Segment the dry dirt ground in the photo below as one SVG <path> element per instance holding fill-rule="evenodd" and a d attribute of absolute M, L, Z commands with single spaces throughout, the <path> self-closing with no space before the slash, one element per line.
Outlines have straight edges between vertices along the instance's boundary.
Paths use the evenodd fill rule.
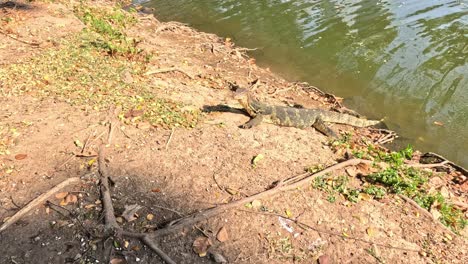
<path fill-rule="evenodd" d="M 116 215 L 120 216 L 128 205 L 141 205 L 134 221 L 121 221 L 127 230 L 151 231 L 179 217 L 268 189 L 272 183 L 304 172 L 304 168 L 320 164 L 328 167 L 344 156 L 332 150 L 326 137 L 312 129 L 287 128 L 264 124 L 252 129 L 241 129 L 237 127 L 250 119 L 242 111 L 205 112 L 195 127 L 166 129 L 140 122 L 138 126 L 123 123 L 116 129 L 114 140 L 106 158 L 114 184 L 112 194 Z M 61 99 L 21 95 L 0 97 L 0 126 L 12 133 L 3 134 L 2 145 L 8 150 L 0 155 L 0 219 L 5 220 L 30 201 L 70 177 L 80 177 L 81 183 L 64 188 L 78 199 L 62 207 L 41 205 L 0 234 L 0 263 L 162 263 L 159 257 L 137 240 L 102 237 L 102 218 L 95 155 L 101 142 L 107 135 L 107 112 L 71 105 Z M 339 195 L 333 203 L 328 201 L 326 192 L 307 186 L 256 202 L 252 208 L 248 206 L 231 210 L 157 241 L 161 248 L 178 263 L 213 263 L 213 258 L 198 256 L 191 248 L 196 237 L 208 235 L 214 243 L 208 251 L 223 255 L 229 263 L 315 263 L 320 256 L 320 263 L 468 263 L 466 233 L 454 236 L 406 202 L 392 195 L 380 200 L 369 199 L 351 203 Z M 329 107 L 328 100 L 312 90 L 302 89 L 263 69 L 231 47 L 231 43 L 209 34 L 200 33 L 174 23 L 162 24 L 150 16 L 141 15 L 139 23 L 127 31 L 143 40 L 138 47 L 157 55 L 151 62 L 152 68 L 177 67 L 192 77 L 178 71 L 149 75 L 157 88 L 157 96 L 181 102 L 189 107 L 202 110 L 221 105 L 236 106 L 229 83 L 247 86 L 251 80 L 260 79 L 255 94 L 269 103 Z M 55 48 L 55 43 L 64 37 L 81 31 L 84 25 L 66 5 L 38 2 L 0 2 L 0 18 L 14 18 L 0 27 L 0 65 L 27 63 L 27 59 L 46 50 Z M 449 179 L 442 178 L 437 187 L 446 186 L 455 196 L 465 198 L 466 184 L 455 188 Z M 226 227 L 228 238 L 223 243 L 216 239 L 217 231 Z M 286 220 L 277 215 L 287 216 L 308 225 L 314 229 Z M 260 153 L 265 157 L 252 167 L 252 159 Z M 61 201 L 53 195 L 48 199 L 57 205 Z M 84 153 L 78 141 L 87 143 Z M 333 126 L 351 132 L 351 127 Z M 336 171 L 333 175 L 348 175 L 343 171 Z"/>

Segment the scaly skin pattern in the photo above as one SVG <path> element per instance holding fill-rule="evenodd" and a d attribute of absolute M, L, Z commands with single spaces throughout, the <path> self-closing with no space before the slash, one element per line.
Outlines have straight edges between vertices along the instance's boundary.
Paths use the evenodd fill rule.
<path fill-rule="evenodd" d="M 262 116 L 261 122 L 265 122 L 277 125 L 301 128 L 315 126 L 317 121 L 321 121 L 334 123 L 345 124 L 357 127 L 366 127 L 378 124 L 381 121 L 361 119 L 351 115 L 319 109 L 314 109 L 298 108 L 282 106 L 271 106 L 252 99 L 246 91 L 242 89 L 241 91 L 236 92 L 235 97 L 252 118 L 254 118 L 260 115 Z"/>

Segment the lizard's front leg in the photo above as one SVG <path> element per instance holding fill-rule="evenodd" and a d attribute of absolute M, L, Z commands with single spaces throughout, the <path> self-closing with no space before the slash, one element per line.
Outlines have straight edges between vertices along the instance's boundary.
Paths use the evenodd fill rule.
<path fill-rule="evenodd" d="M 263 116 L 261 115 L 256 115 L 256 116 L 244 124 L 240 126 L 240 128 L 247 129 L 251 128 L 258 125 L 262 122 L 263 118 Z"/>
<path fill-rule="evenodd" d="M 315 122 L 312 126 L 317 130 L 323 134 L 330 137 L 337 138 L 339 138 L 338 137 L 334 131 L 328 127 L 320 117 L 317 117 L 316 121 Z"/>

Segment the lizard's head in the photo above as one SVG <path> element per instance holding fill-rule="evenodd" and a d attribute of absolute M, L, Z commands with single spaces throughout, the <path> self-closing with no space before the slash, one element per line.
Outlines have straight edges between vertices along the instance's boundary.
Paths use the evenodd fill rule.
<path fill-rule="evenodd" d="M 245 107 L 249 105 L 249 97 L 248 90 L 243 88 L 239 88 L 235 91 L 234 98 L 244 107 Z"/>
<path fill-rule="evenodd" d="M 234 97 L 242 106 L 252 117 L 256 115 L 256 109 L 252 104 L 253 101 L 252 101 L 250 96 L 248 90 L 243 88 L 238 88 L 235 92 Z"/>

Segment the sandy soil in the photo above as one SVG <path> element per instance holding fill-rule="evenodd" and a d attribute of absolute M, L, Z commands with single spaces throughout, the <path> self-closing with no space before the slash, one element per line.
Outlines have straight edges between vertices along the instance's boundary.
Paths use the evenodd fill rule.
<path fill-rule="evenodd" d="M 288 82 L 265 69 L 257 67 L 252 59 L 246 57 L 228 41 L 173 23 L 161 23 L 151 16 L 141 15 L 139 22 L 127 34 L 140 38 L 139 48 L 156 55 L 150 60 L 150 69 L 177 67 L 188 74 L 174 71 L 146 76 L 153 82 L 157 96 L 180 102 L 192 109 L 200 109 L 203 113 L 201 119 L 194 128 L 179 127 L 168 129 L 143 123 L 122 123 L 117 131 L 107 159 L 114 184 L 112 195 L 116 215 L 120 216 L 128 205 L 136 204 L 142 206 L 135 221 L 121 223 L 124 228 L 143 232 L 154 230 L 179 217 L 265 190 L 275 181 L 303 173 L 305 168 L 320 164 L 327 167 L 343 159 L 344 154 L 333 150 L 327 137 L 311 129 L 299 129 L 263 124 L 252 129 L 240 129 L 239 125 L 249 120 L 232 98 L 231 83 L 247 88 L 252 80 L 260 80 L 254 92 L 257 97 L 270 103 L 332 108 L 329 99 L 310 89 Z M 0 128 L 16 132 L 2 134 L 2 144 L 8 151 L 0 155 L 0 219 L 6 220 L 27 203 L 67 178 L 80 177 L 80 183 L 63 190 L 75 194 L 79 201 L 63 206 L 67 209 L 50 206 L 39 206 L 0 235 L 0 263 L 162 263 L 159 257 L 137 240 L 122 238 L 102 237 L 102 216 L 95 159 L 100 143 L 107 136 L 106 112 L 73 105 L 58 99 L 25 95 L 0 97 Z M 197 237 L 208 235 L 214 243 L 208 251 L 221 254 L 231 263 L 426 263 L 468 263 L 466 229 L 455 237 L 406 202 L 392 195 L 379 200 L 371 199 L 351 203 L 341 196 L 331 203 L 326 192 L 307 186 L 260 201 L 252 209 L 248 206 L 227 211 L 196 226 L 162 238 L 158 242 L 161 248 L 178 263 L 213 263 L 211 257 L 200 257 L 193 251 L 192 244 Z M 0 2 L 0 16 L 15 19 L 0 26 L 0 65 L 27 63 L 27 59 L 53 47 L 60 39 L 79 32 L 85 26 L 66 5 L 35 2 Z M 466 181 L 456 185 L 448 175 L 439 177 L 436 188 L 446 187 L 454 198 L 466 203 Z M 373 138 L 371 132 L 335 124 L 334 128 Z M 221 227 L 227 228 L 228 240 L 221 243 L 215 237 Z M 287 215 L 314 228 L 310 229 L 279 217 Z M 231 105 L 230 111 L 207 111 L 221 105 Z M 260 154 L 265 157 L 254 167 L 251 160 Z M 88 143 L 84 151 L 76 144 L 77 140 Z M 61 200 L 51 195 L 50 202 L 58 204 Z M 363 184 L 361 180 L 353 178 L 353 184 Z M 347 175 L 345 171 L 337 171 L 334 175 Z"/>

